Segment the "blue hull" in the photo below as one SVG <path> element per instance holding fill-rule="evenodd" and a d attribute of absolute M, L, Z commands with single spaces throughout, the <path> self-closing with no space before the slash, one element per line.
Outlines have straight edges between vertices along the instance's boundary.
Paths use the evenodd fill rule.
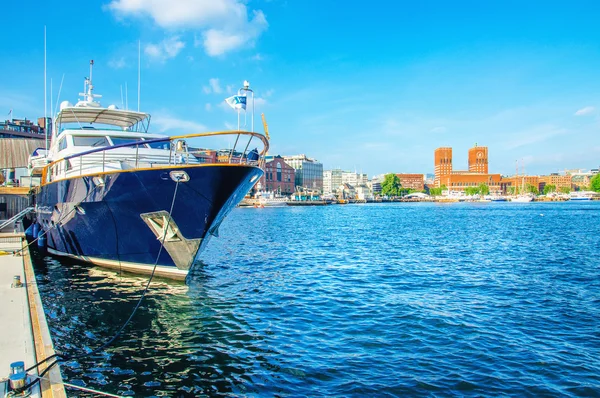
<path fill-rule="evenodd" d="M 174 278 L 183 279 L 199 254 L 206 245 L 210 236 L 218 234 L 218 227 L 225 217 L 242 199 L 263 172 L 259 168 L 248 166 L 206 165 L 149 169 L 81 177 L 53 182 L 43 186 L 37 196 L 37 221 L 47 233 L 47 248 L 53 254 L 69 256 L 92 262 L 96 264 L 128 271 L 146 273 L 151 271 L 159 254 L 157 274 Z M 176 184 L 169 174 L 173 169 L 187 172 L 190 181 L 179 183 L 170 220 L 168 214 L 173 200 Z M 162 252 L 160 241 L 163 236 L 167 237 Z"/>

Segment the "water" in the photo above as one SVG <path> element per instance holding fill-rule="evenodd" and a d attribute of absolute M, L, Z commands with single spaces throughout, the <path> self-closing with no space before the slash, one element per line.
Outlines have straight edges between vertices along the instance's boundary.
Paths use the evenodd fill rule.
<path fill-rule="evenodd" d="M 385 204 L 253 209 L 235 209 L 221 227 L 220 238 L 212 240 L 203 257 L 203 267 L 189 287 L 158 280 L 124 336 L 102 355 L 62 365 L 63 376 L 70 382 L 117 394 L 141 396 L 442 396 L 600 396 L 600 203 Z M 36 262 L 38 281 L 56 347 L 67 352 L 96 348 L 121 325 L 128 316 L 146 282 L 146 278 L 120 275 L 82 264 L 47 257 Z"/>

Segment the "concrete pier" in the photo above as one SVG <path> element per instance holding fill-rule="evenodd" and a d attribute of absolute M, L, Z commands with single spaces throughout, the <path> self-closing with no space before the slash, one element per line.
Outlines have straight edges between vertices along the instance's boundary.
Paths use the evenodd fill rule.
<path fill-rule="evenodd" d="M 27 243 L 23 233 L 0 233 L 0 309 L 0 326 L 0 381 L 9 377 L 11 362 L 24 361 L 26 369 L 55 353 L 37 285 L 28 248 L 16 255 L 11 252 L 20 251 Z M 52 398 L 61 398 L 66 396 L 59 367 L 55 365 L 31 391 L 31 397 Z M 0 382 L 0 395 L 4 397 L 9 382 Z M 15 276 L 19 276 L 22 283 L 22 287 L 13 287 Z M 47 368 L 45 364 L 39 366 L 40 373 Z M 28 375 L 38 375 L 35 369 L 30 371 Z"/>

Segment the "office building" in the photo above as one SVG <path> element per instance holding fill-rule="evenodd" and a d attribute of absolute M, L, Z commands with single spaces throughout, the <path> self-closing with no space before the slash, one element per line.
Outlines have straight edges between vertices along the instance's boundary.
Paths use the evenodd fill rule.
<path fill-rule="evenodd" d="M 305 154 L 290 156 L 284 156 L 283 160 L 295 170 L 295 186 L 308 190 L 315 191 L 321 193 L 323 192 L 323 164 L 314 159 L 308 158 Z"/>

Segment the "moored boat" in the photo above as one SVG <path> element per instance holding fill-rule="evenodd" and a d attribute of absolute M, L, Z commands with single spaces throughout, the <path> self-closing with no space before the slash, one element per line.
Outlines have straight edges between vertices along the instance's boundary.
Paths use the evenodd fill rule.
<path fill-rule="evenodd" d="M 90 67 L 90 78 L 85 80 L 83 99 L 74 105 L 64 101 L 55 120 L 49 150 L 36 150 L 30 159 L 30 174 L 41 176 L 42 182 L 36 193 L 36 208 L 37 222 L 47 239 L 47 249 L 51 254 L 76 258 L 102 266 L 137 273 L 150 273 L 183 280 L 193 268 L 195 261 L 212 236 L 217 236 L 221 222 L 263 174 L 264 155 L 268 148 L 268 139 L 262 134 L 240 130 L 168 136 L 149 133 L 150 115 L 146 113 L 119 109 L 114 106 L 101 107 L 93 90 Z M 232 148 L 228 156 L 211 157 L 197 156 L 190 144 L 225 135 L 236 135 L 236 144 L 244 138 L 244 152 Z M 263 150 L 248 150 L 252 141 L 261 143 Z"/>

